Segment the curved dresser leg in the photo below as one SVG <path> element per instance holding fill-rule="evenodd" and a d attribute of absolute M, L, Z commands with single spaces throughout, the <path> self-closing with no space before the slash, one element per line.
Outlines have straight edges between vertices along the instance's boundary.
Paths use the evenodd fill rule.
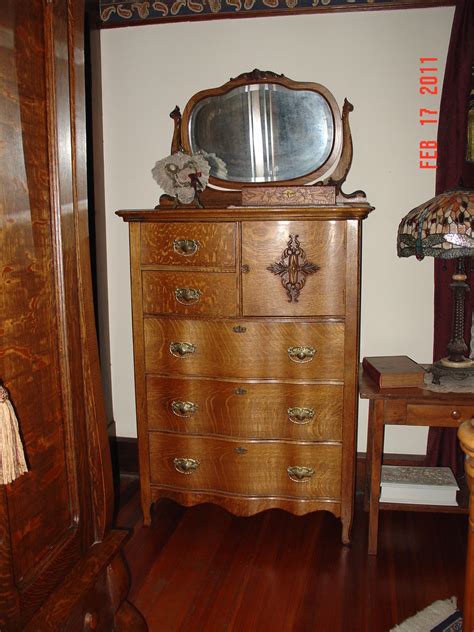
<path fill-rule="evenodd" d="M 114 611 L 114 632 L 148 632 L 148 626 L 144 618 L 137 608 L 127 600 L 130 586 L 130 578 L 128 569 L 124 560 L 123 553 L 119 553 L 107 568 L 107 582 L 112 604 Z"/>
<path fill-rule="evenodd" d="M 342 525 L 342 543 L 345 545 L 350 545 L 351 541 L 350 540 L 350 536 L 352 523 L 352 519 L 342 518 L 341 517 Z"/>

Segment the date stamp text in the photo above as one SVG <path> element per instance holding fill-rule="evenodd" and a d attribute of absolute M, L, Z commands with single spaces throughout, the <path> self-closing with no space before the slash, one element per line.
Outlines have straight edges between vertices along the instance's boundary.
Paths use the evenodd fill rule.
<path fill-rule="evenodd" d="M 420 57 L 419 93 L 424 99 L 426 106 L 419 109 L 419 124 L 429 132 L 431 126 L 436 126 L 438 122 L 438 110 L 428 107 L 430 96 L 436 96 L 439 90 L 438 81 L 438 68 L 437 66 L 438 58 L 434 57 Z M 437 141 L 434 139 L 424 139 L 419 141 L 419 169 L 437 169 Z"/>

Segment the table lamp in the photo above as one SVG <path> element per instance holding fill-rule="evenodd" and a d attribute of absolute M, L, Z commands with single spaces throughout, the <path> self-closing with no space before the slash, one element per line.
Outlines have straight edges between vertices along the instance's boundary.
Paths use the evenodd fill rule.
<path fill-rule="evenodd" d="M 433 375 L 433 383 L 439 384 L 441 376 L 451 376 L 458 379 L 464 379 L 469 376 L 474 376 L 474 360 L 469 359 L 469 352 L 464 337 L 465 307 L 465 295 L 470 286 L 466 283 L 465 258 L 474 257 L 474 239 L 472 235 L 474 226 L 474 191 L 461 189 L 444 192 L 410 211 L 401 221 L 398 230 L 397 245 L 398 257 L 404 257 L 415 255 L 420 261 L 426 256 L 457 260 L 456 270 L 452 277 L 451 287 L 453 294 L 453 313 L 451 339 L 447 347 L 447 356 L 431 365 L 430 371 Z"/>

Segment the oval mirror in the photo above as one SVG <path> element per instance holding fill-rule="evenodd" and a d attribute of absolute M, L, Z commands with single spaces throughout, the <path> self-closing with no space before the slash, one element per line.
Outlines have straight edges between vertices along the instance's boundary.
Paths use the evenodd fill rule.
<path fill-rule="evenodd" d="M 338 158 L 341 150 L 341 121 L 338 106 L 329 91 L 319 84 L 294 82 L 281 76 L 255 78 L 249 73 L 229 82 L 220 88 L 201 92 L 191 99 L 184 111 L 182 123 L 182 145 L 190 153 L 202 153 L 210 164 L 210 183 L 227 188 L 267 184 L 305 183 L 315 179 L 326 173 Z"/>

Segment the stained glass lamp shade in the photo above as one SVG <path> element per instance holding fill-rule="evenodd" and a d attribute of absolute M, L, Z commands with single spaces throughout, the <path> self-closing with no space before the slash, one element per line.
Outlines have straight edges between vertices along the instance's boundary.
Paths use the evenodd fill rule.
<path fill-rule="evenodd" d="M 431 367 L 433 382 L 438 383 L 442 375 L 450 375 L 461 379 L 474 374 L 474 361 L 468 358 L 468 349 L 464 339 L 465 295 L 469 290 L 465 268 L 465 258 L 474 257 L 474 190 L 457 190 L 442 193 L 410 211 L 402 220 L 398 229 L 397 248 L 399 257 L 415 256 L 421 261 L 426 255 L 444 259 L 457 259 L 456 271 L 452 278 L 451 288 L 453 292 L 454 305 L 451 340 L 448 346 L 448 355 Z"/>

